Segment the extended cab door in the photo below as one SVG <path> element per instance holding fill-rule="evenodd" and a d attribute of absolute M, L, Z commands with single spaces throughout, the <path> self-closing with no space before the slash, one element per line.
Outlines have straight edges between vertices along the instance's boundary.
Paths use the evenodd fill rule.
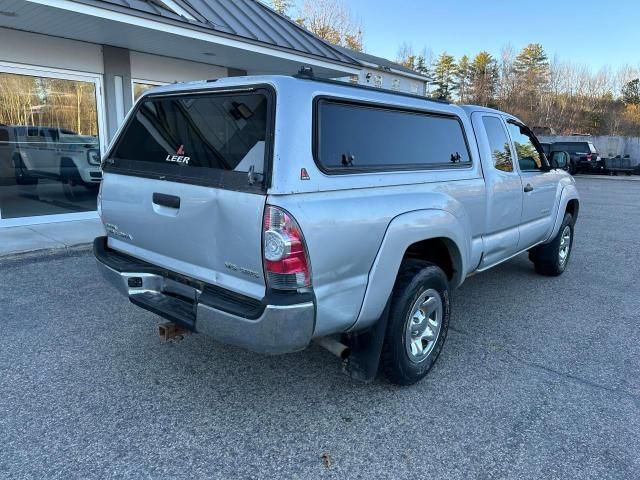
<path fill-rule="evenodd" d="M 523 250 L 546 239 L 550 229 L 550 223 L 556 219 L 553 215 L 558 185 L 559 175 L 557 171 L 550 169 L 539 143 L 527 127 L 510 119 L 507 123 L 508 130 L 511 137 L 520 173 L 523 193 L 523 202 L 518 250 Z"/>
<path fill-rule="evenodd" d="M 505 259 L 517 252 L 519 237 L 519 225 L 521 217 L 523 192 L 519 175 L 514 166 L 509 138 L 506 131 L 504 122 L 500 116 L 485 112 L 475 112 L 472 116 L 472 120 L 481 155 L 486 187 L 487 201 L 486 225 L 484 229 L 483 246 L 484 253 L 479 269 L 486 268 Z"/>

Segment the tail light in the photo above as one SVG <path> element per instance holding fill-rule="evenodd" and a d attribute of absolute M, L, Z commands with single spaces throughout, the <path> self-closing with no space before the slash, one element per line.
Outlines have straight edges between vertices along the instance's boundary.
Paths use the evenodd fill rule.
<path fill-rule="evenodd" d="M 586 160 L 590 162 L 592 161 L 592 155 L 590 152 L 588 155 L 587 153 Z"/>
<path fill-rule="evenodd" d="M 303 235 L 295 219 L 288 213 L 277 207 L 267 205 L 265 209 L 263 227 L 263 239 L 264 261 L 267 283 L 270 287 L 280 290 L 293 290 L 311 286 L 311 277 L 308 257 Z"/>

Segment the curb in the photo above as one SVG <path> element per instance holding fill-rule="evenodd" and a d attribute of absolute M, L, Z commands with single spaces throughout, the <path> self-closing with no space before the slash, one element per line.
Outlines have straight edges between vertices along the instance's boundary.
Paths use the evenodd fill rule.
<path fill-rule="evenodd" d="M 63 247 L 45 248 L 37 249 L 0 255 L 0 264 L 5 263 L 11 263 L 43 258 L 73 256 L 87 252 L 90 252 L 92 248 L 92 243 L 84 243 Z"/>

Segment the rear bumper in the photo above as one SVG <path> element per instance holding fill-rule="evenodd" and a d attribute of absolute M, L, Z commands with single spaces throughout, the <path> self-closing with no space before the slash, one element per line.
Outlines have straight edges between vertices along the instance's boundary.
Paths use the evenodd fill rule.
<path fill-rule="evenodd" d="M 182 281 L 171 278 L 170 272 L 109 249 L 106 245 L 106 237 L 98 237 L 94 242 L 94 251 L 100 271 L 105 279 L 137 305 L 194 331 L 206 334 L 223 343 L 239 346 L 258 353 L 277 354 L 301 350 L 308 346 L 313 334 L 315 319 L 315 304 L 308 297 L 302 303 L 291 303 L 291 297 L 279 297 L 279 302 L 268 302 L 258 305 L 254 302 L 245 306 L 237 297 L 230 301 L 224 298 L 217 302 L 216 295 L 225 297 L 226 295 L 196 282 Z M 213 304 L 225 304 L 233 307 L 225 310 Z"/>

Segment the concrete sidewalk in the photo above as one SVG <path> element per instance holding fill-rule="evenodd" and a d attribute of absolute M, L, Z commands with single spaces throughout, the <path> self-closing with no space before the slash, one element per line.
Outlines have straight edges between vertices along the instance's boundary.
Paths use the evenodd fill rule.
<path fill-rule="evenodd" d="M 0 256 L 50 249 L 63 249 L 92 242 L 95 237 L 105 234 L 100 219 L 81 220 L 24 226 L 0 228 Z"/>

